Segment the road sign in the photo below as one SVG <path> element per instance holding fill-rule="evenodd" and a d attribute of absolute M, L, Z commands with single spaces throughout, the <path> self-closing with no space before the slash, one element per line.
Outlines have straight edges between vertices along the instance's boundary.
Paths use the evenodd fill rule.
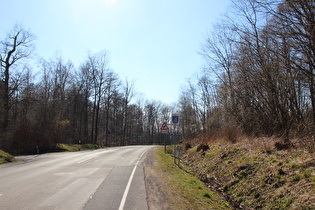
<path fill-rule="evenodd" d="M 166 122 L 164 122 L 161 127 L 161 128 L 159 129 L 163 131 L 164 129 L 164 131 L 169 129 Z"/>
<path fill-rule="evenodd" d="M 172 123 L 174 124 L 178 124 L 179 120 L 179 118 L 178 114 L 172 114 Z"/>

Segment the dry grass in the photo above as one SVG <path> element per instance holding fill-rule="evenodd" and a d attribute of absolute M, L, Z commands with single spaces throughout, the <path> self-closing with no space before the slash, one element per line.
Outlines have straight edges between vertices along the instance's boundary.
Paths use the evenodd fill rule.
<path fill-rule="evenodd" d="M 184 161 L 200 179 L 204 181 L 210 188 L 219 192 L 235 207 L 241 206 L 245 208 L 281 208 L 315 208 L 315 153 L 309 153 L 305 147 L 301 147 L 298 139 L 292 140 L 289 148 L 278 150 L 275 146 L 275 142 L 283 142 L 273 136 L 272 138 L 243 138 L 235 143 L 223 140 L 208 144 L 211 148 L 205 152 L 197 152 L 196 147 L 189 150 L 184 154 Z"/>

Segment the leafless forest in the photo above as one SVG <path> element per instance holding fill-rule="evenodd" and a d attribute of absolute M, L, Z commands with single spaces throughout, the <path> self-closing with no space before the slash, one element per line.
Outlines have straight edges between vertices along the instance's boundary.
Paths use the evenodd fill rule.
<path fill-rule="evenodd" d="M 140 97 L 135 88 L 134 82 L 127 79 L 121 79 L 110 66 L 108 51 L 89 53 L 77 67 L 71 62 L 58 55 L 51 59 L 37 58 L 37 65 L 30 65 L 30 60 L 34 60 L 35 35 L 21 26 L 14 26 L 7 36 L 1 39 L 0 46 L 1 79 L 0 84 L 1 103 L 0 148 L 15 154 L 34 153 L 38 147 L 43 151 L 54 150 L 56 143 L 91 143 L 109 146 L 132 144 L 149 144 L 160 143 L 160 127 L 163 121 L 169 121 L 172 113 L 177 112 L 180 116 L 179 132 L 183 139 L 201 136 L 208 139 L 215 138 L 225 138 L 230 141 L 237 141 L 239 135 L 254 136 L 276 136 L 287 138 L 313 139 L 315 123 L 315 6 L 314 0 L 267 0 L 263 1 L 253 0 L 234 0 L 232 8 L 215 25 L 201 45 L 200 53 L 206 62 L 204 69 L 189 79 L 176 104 L 166 105 L 159 101 L 149 100 Z"/>
<path fill-rule="evenodd" d="M 239 134 L 245 134 L 251 136 L 270 136 L 274 135 L 285 138 L 310 136 L 314 135 L 315 114 L 315 87 L 314 83 L 315 75 L 315 3 L 311 0 L 264 1 L 250 0 L 235 0 L 233 7 L 209 34 L 202 46 L 201 52 L 208 64 L 203 71 L 189 81 L 187 89 L 182 95 L 180 102 L 183 118 L 187 120 L 187 124 L 194 125 L 198 133 L 201 129 L 209 135 L 222 135 L 234 142 Z"/>

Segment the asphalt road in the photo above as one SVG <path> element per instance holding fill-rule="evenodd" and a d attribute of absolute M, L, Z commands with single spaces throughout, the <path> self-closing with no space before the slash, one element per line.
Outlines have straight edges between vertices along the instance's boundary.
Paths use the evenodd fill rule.
<path fill-rule="evenodd" d="M 0 166 L 0 209 L 6 210 L 31 209 L 62 209 L 73 210 L 77 209 L 92 210 L 100 209 L 104 210 L 121 209 L 139 209 L 143 210 L 148 209 L 143 169 L 141 162 L 145 157 L 146 152 L 152 148 L 152 146 L 130 146 L 126 147 L 119 147 L 89 151 L 85 151 L 70 153 L 52 153 L 34 156 L 20 156 L 19 159 L 24 159 L 17 162 L 3 165 Z"/>

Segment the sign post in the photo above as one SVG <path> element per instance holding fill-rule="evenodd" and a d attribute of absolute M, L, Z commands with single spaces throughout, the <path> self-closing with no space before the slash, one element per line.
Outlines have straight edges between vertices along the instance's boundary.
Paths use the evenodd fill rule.
<path fill-rule="evenodd" d="M 166 122 L 164 122 L 160 128 L 161 132 L 164 133 L 168 133 L 169 129 Z M 164 137 L 164 151 L 166 154 L 166 137 Z"/>
<path fill-rule="evenodd" d="M 172 122 L 174 125 L 174 139 L 173 144 L 174 150 L 173 148 L 174 152 L 174 164 L 176 164 L 177 153 L 176 152 L 176 142 L 177 138 L 176 140 L 177 132 L 176 126 L 179 122 L 179 115 L 175 113 L 173 114 L 172 115 Z"/>

